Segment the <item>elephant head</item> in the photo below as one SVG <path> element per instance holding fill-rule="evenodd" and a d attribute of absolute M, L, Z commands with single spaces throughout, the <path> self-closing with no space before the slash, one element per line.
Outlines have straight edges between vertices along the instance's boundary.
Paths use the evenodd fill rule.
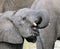
<path fill-rule="evenodd" d="M 43 28 L 48 24 L 49 20 L 48 16 L 48 12 L 44 10 L 34 10 L 26 8 L 24 8 L 19 10 L 14 14 L 16 15 L 12 16 L 12 19 L 14 23 L 19 31 L 19 33 L 20 33 L 22 37 L 27 39 L 27 41 L 31 42 L 35 42 L 36 40 L 36 36 L 40 34 L 39 33 L 38 28 Z"/>

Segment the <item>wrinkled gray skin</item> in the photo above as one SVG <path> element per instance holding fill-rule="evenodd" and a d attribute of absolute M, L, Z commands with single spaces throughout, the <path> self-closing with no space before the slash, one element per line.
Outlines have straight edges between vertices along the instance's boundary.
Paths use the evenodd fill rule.
<path fill-rule="evenodd" d="M 19 10 L 17 12 L 16 11 L 6 11 L 7 12 L 1 13 L 1 15 L 0 15 L 0 49 L 22 49 L 22 46 L 23 46 L 23 42 L 24 41 L 23 38 L 26 38 L 27 41 L 29 41 L 29 42 L 35 42 L 36 41 L 36 38 L 39 33 L 38 31 L 38 28 L 44 28 L 45 27 L 45 25 L 47 25 L 49 21 L 47 21 L 47 19 L 50 20 L 48 19 L 48 12 L 46 10 L 32 10 L 32 9 L 24 8 Z M 43 19 L 46 21 L 46 24 L 42 22 L 44 22 Z M 42 23 L 45 24 L 45 25 L 40 25 L 40 23 Z M 41 18 L 42 20 L 39 19 Z M 47 19 L 45 17 L 47 17 Z M 40 23 L 38 23 L 39 21 Z M 36 24 L 33 24 L 36 23 Z M 47 14 L 45 15 L 45 14 Z M 45 19 L 44 18 L 45 18 Z M 38 27 L 37 27 L 38 26 Z"/>
<path fill-rule="evenodd" d="M 50 49 L 54 49 L 54 45 L 56 40 L 60 35 L 60 0 L 35 0 L 35 1 L 32 6 L 31 8 L 34 9 L 38 10 L 37 9 L 39 10 L 44 9 L 48 11 L 49 16 L 47 16 L 51 18 L 50 19 L 49 24 L 46 28 L 38 30 L 40 31 L 40 36 L 38 36 L 37 41 L 37 49 Z M 40 37 L 42 39 L 40 41 Z M 41 41 L 42 40 L 42 43 L 41 45 Z M 42 47 L 43 47 L 44 48 L 42 48 Z"/>
<path fill-rule="evenodd" d="M 14 10 L 16 11 L 21 8 L 28 7 L 29 8 L 32 4 L 34 0 L 0 0 L 0 12 L 5 12 L 6 11 L 12 10 L 12 11 Z M 10 48 L 10 49 L 13 49 L 13 48 L 15 49 L 16 48 L 16 49 L 21 49 L 23 45 L 23 43 L 22 44 L 20 43 L 19 44 L 16 43 L 15 44 L 11 44 L 9 43 L 7 44 L 7 43 L 0 43 L 2 46 L 0 46 L 1 47 L 4 46 L 4 48 L 2 48 L 2 49 L 7 49 L 5 47 L 7 47 L 9 49 Z M 13 47 L 13 48 L 10 47 Z M 8 46 L 9 45 L 9 46 Z M 0 48 L 1 49 L 1 48 Z"/>
<path fill-rule="evenodd" d="M 21 8 L 26 8 L 26 7 L 30 8 L 34 0 L 0 0 L 0 12 L 3 12 L 11 10 L 15 10 L 15 11 Z"/>

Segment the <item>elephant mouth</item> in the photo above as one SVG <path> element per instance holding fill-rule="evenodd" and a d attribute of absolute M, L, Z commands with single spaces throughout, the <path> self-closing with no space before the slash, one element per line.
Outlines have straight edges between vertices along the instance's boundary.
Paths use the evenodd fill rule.
<path fill-rule="evenodd" d="M 37 28 L 33 27 L 32 28 L 32 35 L 26 38 L 27 41 L 30 42 L 35 43 L 37 39 L 37 36 L 39 36 L 39 30 Z"/>
<path fill-rule="evenodd" d="M 29 37 L 28 37 L 25 39 L 29 42 L 31 42 L 35 43 L 37 39 L 37 36 L 39 36 L 39 30 L 37 30 L 41 28 L 38 26 L 42 21 L 42 18 L 40 17 L 39 19 L 35 21 L 31 27 L 32 31 L 32 33 L 33 35 Z"/>
<path fill-rule="evenodd" d="M 35 27 L 32 28 L 33 32 L 32 30 L 33 36 L 38 36 L 39 34 L 39 30 Z"/>

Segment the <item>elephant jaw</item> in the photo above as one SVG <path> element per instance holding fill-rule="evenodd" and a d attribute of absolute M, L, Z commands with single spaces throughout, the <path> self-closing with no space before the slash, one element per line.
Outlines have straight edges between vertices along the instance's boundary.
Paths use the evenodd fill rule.
<path fill-rule="evenodd" d="M 29 42 L 35 43 L 37 39 L 37 37 L 39 34 L 39 30 L 36 28 L 31 29 L 33 30 L 32 33 L 33 34 L 25 39 Z"/>

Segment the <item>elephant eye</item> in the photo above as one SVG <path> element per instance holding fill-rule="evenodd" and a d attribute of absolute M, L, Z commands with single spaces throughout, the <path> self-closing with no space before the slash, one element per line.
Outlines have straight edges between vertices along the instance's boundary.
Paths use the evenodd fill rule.
<path fill-rule="evenodd" d="M 26 20 L 26 17 L 23 17 L 25 18 L 21 18 L 24 20 Z"/>

